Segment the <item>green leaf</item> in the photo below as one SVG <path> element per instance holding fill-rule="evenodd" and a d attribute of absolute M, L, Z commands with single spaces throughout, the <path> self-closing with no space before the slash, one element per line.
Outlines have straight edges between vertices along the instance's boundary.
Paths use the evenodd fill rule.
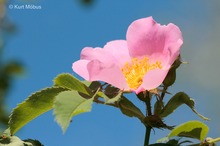
<path fill-rule="evenodd" d="M 120 100 L 121 98 L 122 92 L 119 92 L 117 96 L 113 98 L 110 99 L 109 97 L 107 100 L 106 96 L 104 99 L 106 100 L 105 103 L 114 103 Z"/>
<path fill-rule="evenodd" d="M 163 107 L 163 101 L 161 101 L 157 100 L 154 105 L 154 115 L 158 115 L 158 113 L 160 113 Z"/>
<path fill-rule="evenodd" d="M 47 88 L 35 93 L 28 97 L 25 101 L 20 104 L 14 109 L 13 110 L 10 116 L 9 125 L 12 136 L 13 135 L 21 128 L 26 124 L 35 118 L 48 111 L 52 109 L 55 97 L 55 96 L 61 92 L 62 92 L 68 89 L 66 89 L 58 87 L 54 87 L 50 88 Z"/>
<path fill-rule="evenodd" d="M 118 105 L 122 113 L 130 117 L 136 117 L 142 121 L 143 122 L 145 117 L 144 115 L 138 107 L 137 107 L 130 101 L 125 97 L 124 96 L 119 100 Z"/>
<path fill-rule="evenodd" d="M 169 138 L 177 136 L 180 137 L 186 137 L 193 138 L 197 139 L 201 141 L 204 141 L 209 129 L 208 126 L 203 123 L 199 121 L 190 121 L 185 123 L 184 123 L 180 125 L 173 129 L 167 137 Z"/>
<path fill-rule="evenodd" d="M 180 92 L 178 93 L 171 98 L 163 109 L 159 115 L 162 118 L 167 116 L 174 112 L 177 108 L 183 104 L 185 104 L 192 109 L 193 112 L 195 113 L 201 118 L 205 120 L 209 120 L 209 119 L 200 114 L 196 111 L 194 107 L 195 105 L 194 100 L 189 97 L 188 95 L 183 92 Z"/>
<path fill-rule="evenodd" d="M 111 98 L 110 98 L 106 95 L 104 95 L 106 94 L 100 91 L 97 93 L 98 96 L 103 98 L 105 102 L 105 104 L 112 103 L 114 103 L 120 100 L 121 98 L 122 92 L 119 92 L 115 97 Z"/>
<path fill-rule="evenodd" d="M 92 84 L 92 82 L 85 80 L 81 81 L 81 82 L 88 87 Z"/>
<path fill-rule="evenodd" d="M 116 97 L 119 93 L 120 91 L 121 90 L 117 88 L 112 86 L 113 85 L 109 85 L 105 87 L 107 88 L 104 89 L 104 93 L 107 97 L 112 98 Z"/>
<path fill-rule="evenodd" d="M 63 92 L 58 95 L 57 96 L 54 103 L 54 112 L 55 118 L 58 123 L 61 127 L 63 131 L 64 132 L 65 132 L 72 118 L 73 117 L 77 115 L 82 113 L 91 111 L 92 108 L 93 98 L 87 99 L 84 98 L 79 95 L 78 92 L 74 91 L 67 91 Z"/>
<path fill-rule="evenodd" d="M 70 74 L 66 73 L 65 73 L 58 75 L 54 80 L 54 85 L 57 86 L 58 86 L 69 89 L 70 90 L 75 90 L 79 92 L 83 93 L 87 95 L 92 95 L 92 93 L 90 89 L 82 82 Z"/>
<path fill-rule="evenodd" d="M 99 91 L 97 94 L 98 96 L 103 98 L 105 102 L 110 100 L 110 98 L 106 96 L 103 92 Z"/>
<path fill-rule="evenodd" d="M 102 86 L 100 82 L 96 81 L 91 82 L 84 80 L 85 81 L 80 81 L 92 90 L 92 91 L 96 91 L 97 90 Z"/>

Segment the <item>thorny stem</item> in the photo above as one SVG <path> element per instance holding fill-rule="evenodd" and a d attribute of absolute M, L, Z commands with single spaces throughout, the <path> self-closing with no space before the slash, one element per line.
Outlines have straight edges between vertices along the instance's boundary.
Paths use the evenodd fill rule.
<path fill-rule="evenodd" d="M 151 116 L 152 115 L 151 106 L 151 102 L 150 93 L 146 91 L 145 90 L 144 95 L 146 100 L 145 101 L 147 111 L 146 112 L 146 116 Z"/>
<path fill-rule="evenodd" d="M 144 94 L 146 100 L 145 101 L 147 111 L 146 112 L 146 116 L 151 116 L 152 115 L 151 106 L 151 102 L 150 93 L 147 91 L 145 91 Z M 147 125 L 145 126 L 146 128 L 145 137 L 144 146 L 148 146 L 149 145 L 150 135 L 152 127 Z"/>

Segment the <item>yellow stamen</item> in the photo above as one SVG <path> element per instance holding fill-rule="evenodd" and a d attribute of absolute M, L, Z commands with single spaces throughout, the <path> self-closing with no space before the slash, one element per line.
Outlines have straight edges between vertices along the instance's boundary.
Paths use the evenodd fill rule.
<path fill-rule="evenodd" d="M 162 68 L 161 63 L 160 61 L 156 61 L 155 63 L 151 64 L 149 63 L 149 59 L 147 57 L 143 57 L 142 59 L 137 58 L 133 58 L 130 62 L 125 63 L 121 70 L 122 70 L 124 76 L 126 80 L 128 85 L 130 88 L 135 90 L 136 89 L 142 84 L 144 76 L 148 71 L 158 68 L 160 69 Z"/>

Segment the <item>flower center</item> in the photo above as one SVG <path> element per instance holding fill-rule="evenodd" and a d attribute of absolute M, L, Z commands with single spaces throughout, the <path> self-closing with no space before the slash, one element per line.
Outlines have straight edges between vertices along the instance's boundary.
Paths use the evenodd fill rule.
<path fill-rule="evenodd" d="M 155 63 L 151 64 L 149 63 L 149 59 L 146 57 L 145 57 L 141 59 L 137 58 L 133 58 L 131 61 L 132 62 L 126 62 L 122 68 L 123 69 L 121 69 L 124 76 L 128 85 L 130 88 L 135 90 L 142 84 L 144 76 L 148 71 L 159 68 L 160 69 L 162 68 L 161 63 L 162 62 L 156 61 Z"/>

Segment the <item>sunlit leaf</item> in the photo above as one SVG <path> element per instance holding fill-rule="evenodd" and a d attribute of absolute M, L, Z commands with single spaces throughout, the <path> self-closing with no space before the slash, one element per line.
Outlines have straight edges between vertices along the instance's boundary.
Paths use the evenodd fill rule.
<path fill-rule="evenodd" d="M 58 75 L 54 80 L 54 85 L 57 86 L 58 86 L 72 90 L 76 90 L 77 91 L 85 94 L 90 95 L 92 94 L 89 88 L 79 80 L 70 74 L 66 73 L 65 73 Z"/>
<path fill-rule="evenodd" d="M 47 88 L 37 92 L 28 97 L 25 101 L 20 104 L 14 109 L 13 110 L 10 116 L 9 125 L 11 132 L 12 136 L 13 135 L 21 128 L 26 124 L 35 118 L 48 111 L 52 109 L 55 97 L 58 93 L 65 91 L 66 89 L 58 87 L 53 87 L 51 88 Z"/>
<path fill-rule="evenodd" d="M 97 94 L 97 96 L 98 96 L 104 99 L 105 102 L 109 100 L 110 100 L 110 98 L 106 96 L 103 92 L 99 91 Z"/>
<path fill-rule="evenodd" d="M 198 115 L 200 117 L 205 120 L 209 120 L 209 119 L 200 114 L 196 111 L 194 106 L 195 106 L 194 100 L 189 97 L 188 95 L 183 92 L 180 92 L 178 93 L 171 98 L 163 109 L 160 113 L 159 115 L 161 118 L 166 117 L 172 113 L 180 106 L 183 104 L 185 104 L 192 109 L 192 111 Z"/>
<path fill-rule="evenodd" d="M 203 123 L 199 121 L 190 121 L 185 123 L 184 123 L 180 125 L 173 129 L 167 137 L 169 138 L 177 136 L 180 137 L 186 137 L 193 138 L 197 139 L 201 141 L 205 141 L 204 140 L 207 134 L 209 129 L 208 126 Z"/>
<path fill-rule="evenodd" d="M 130 117 L 137 117 L 139 119 L 143 122 L 143 121 L 145 117 L 144 115 L 138 107 L 137 107 L 130 101 L 125 97 L 123 97 L 119 100 L 118 105 L 122 113 Z"/>
<path fill-rule="evenodd" d="M 64 132 L 65 132 L 72 118 L 73 117 L 77 115 L 82 113 L 91 111 L 93 100 L 93 98 L 87 99 L 84 98 L 79 95 L 78 92 L 74 91 L 66 91 L 59 94 L 59 96 L 58 94 L 54 103 L 54 112 L 55 118 L 58 123 L 61 127 L 63 131 Z"/>

